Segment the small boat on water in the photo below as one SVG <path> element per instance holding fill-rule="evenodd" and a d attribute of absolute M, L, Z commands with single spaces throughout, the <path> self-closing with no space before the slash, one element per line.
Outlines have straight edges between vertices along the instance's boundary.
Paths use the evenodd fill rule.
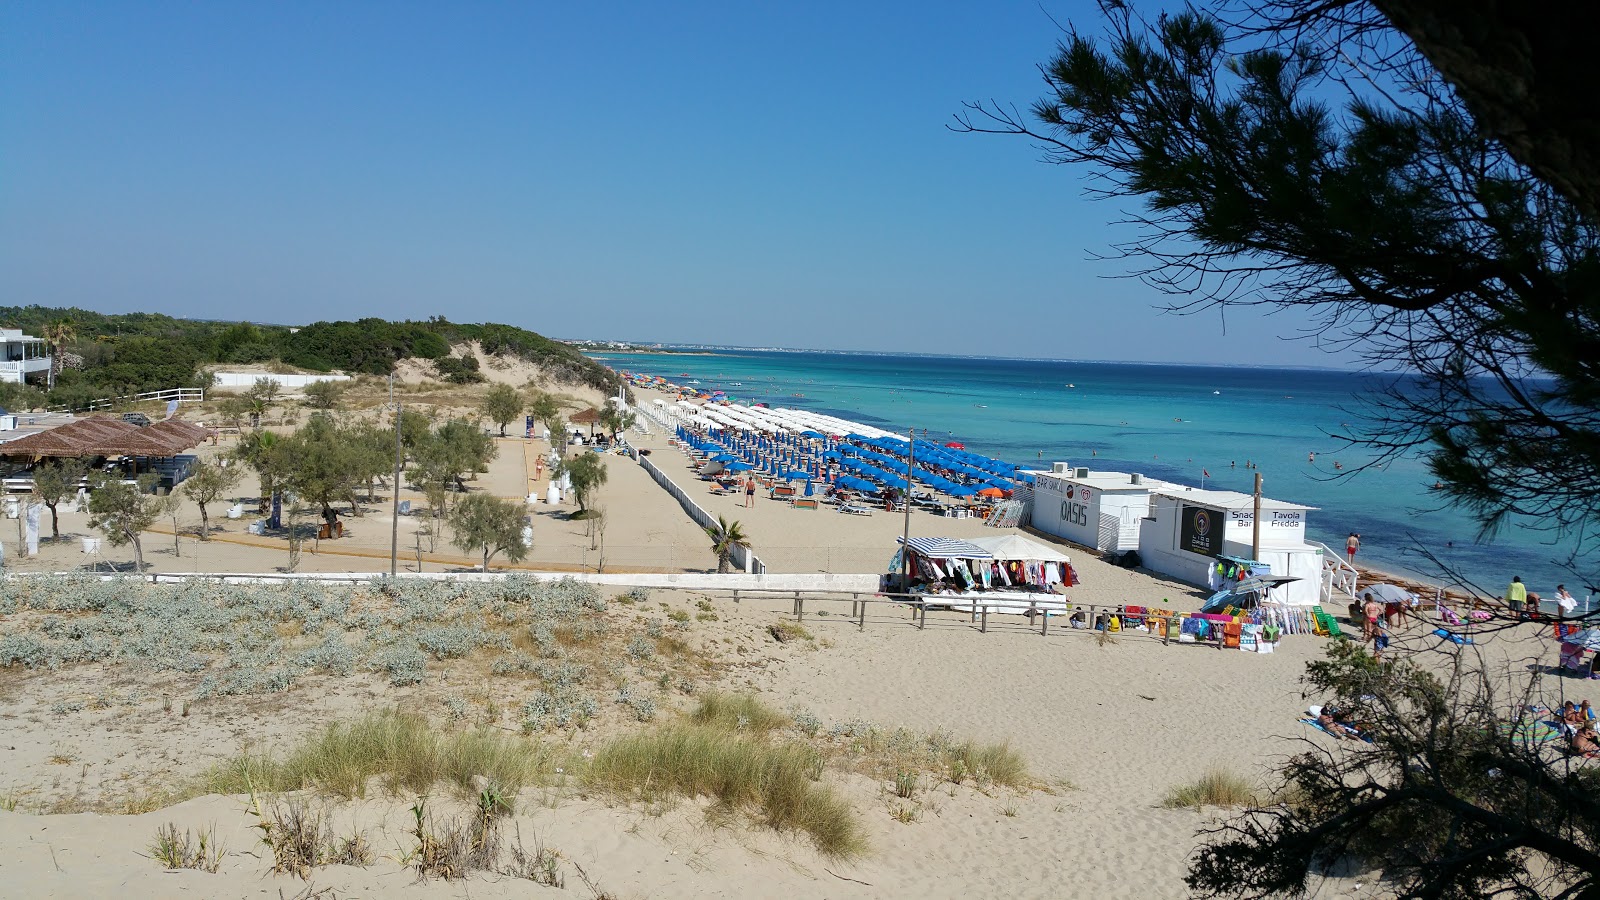
<path fill-rule="evenodd" d="M 690 385 L 698 385 L 701 383 L 697 380 L 691 380 L 687 382 Z"/>

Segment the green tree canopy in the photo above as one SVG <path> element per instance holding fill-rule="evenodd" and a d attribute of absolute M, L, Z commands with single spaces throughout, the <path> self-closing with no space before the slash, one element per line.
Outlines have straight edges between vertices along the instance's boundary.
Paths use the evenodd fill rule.
<path fill-rule="evenodd" d="M 89 499 L 90 525 L 105 534 L 106 539 L 114 546 L 132 545 L 134 549 L 136 571 L 142 572 L 144 568 L 141 536 L 161 515 L 163 499 L 150 493 L 159 477 L 153 474 L 142 475 L 134 484 L 97 472 L 91 480 Z"/>
<path fill-rule="evenodd" d="M 495 384 L 485 395 L 479 407 L 488 420 L 498 425 L 503 438 L 506 434 L 507 425 L 523 413 L 524 402 L 522 396 L 515 388 L 504 384 Z"/>
<path fill-rule="evenodd" d="M 57 505 L 63 500 L 75 495 L 87 470 L 81 461 L 73 459 L 45 460 L 34 467 L 34 494 L 50 510 L 51 518 L 52 539 L 60 539 Z"/>
<path fill-rule="evenodd" d="M 602 454 L 584 452 L 563 460 L 558 467 L 558 473 L 570 478 L 573 495 L 579 507 L 580 515 L 586 513 L 596 491 L 607 482 L 608 474 Z"/>
<path fill-rule="evenodd" d="M 465 552 L 481 553 L 483 571 L 488 572 L 490 560 L 497 554 L 503 553 L 515 563 L 526 558 L 528 548 L 523 542 L 524 513 L 522 505 L 483 493 L 471 493 L 458 500 L 447 517 L 452 531 L 452 544 Z"/>
<path fill-rule="evenodd" d="M 223 466 L 213 462 L 200 461 L 193 466 L 188 477 L 181 485 L 181 494 L 196 502 L 201 518 L 200 539 L 209 540 L 209 524 L 208 505 L 223 499 L 227 493 L 237 486 L 242 476 L 241 466 Z"/>

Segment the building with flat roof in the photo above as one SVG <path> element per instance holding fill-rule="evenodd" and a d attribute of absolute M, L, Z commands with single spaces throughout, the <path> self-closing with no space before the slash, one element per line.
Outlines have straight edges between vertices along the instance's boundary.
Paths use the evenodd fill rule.
<path fill-rule="evenodd" d="M 9 328 L 0 328 L 0 381 L 14 383 L 25 383 L 30 375 L 38 376 L 35 381 L 48 381 L 52 366 L 50 350 L 46 342 L 39 338 L 24 334 L 21 329 Z"/>
<path fill-rule="evenodd" d="M 1321 548 L 1305 542 L 1306 515 L 1316 508 L 1263 497 L 1261 501 L 1260 549 L 1252 557 L 1255 526 L 1255 500 L 1251 494 L 1225 490 L 1210 490 L 1169 485 L 1150 493 L 1149 516 L 1140 522 L 1139 552 L 1144 568 L 1199 586 L 1217 587 L 1216 566 L 1222 558 L 1253 559 L 1270 567 L 1272 574 L 1300 578 L 1276 590 L 1274 595 L 1297 605 L 1314 604 L 1320 598 L 1323 564 Z"/>
<path fill-rule="evenodd" d="M 1100 551 L 1118 552 L 1139 549 L 1140 521 L 1150 515 L 1150 494 L 1159 490 L 1181 490 L 1183 486 L 1133 473 L 1096 471 L 1057 461 L 1050 471 L 1031 472 L 1035 477 L 1031 523 L 1036 529 Z"/>

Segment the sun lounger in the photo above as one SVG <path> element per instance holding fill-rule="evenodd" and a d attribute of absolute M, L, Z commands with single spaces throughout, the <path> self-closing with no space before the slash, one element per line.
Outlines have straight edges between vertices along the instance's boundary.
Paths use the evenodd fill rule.
<path fill-rule="evenodd" d="M 816 510 L 820 507 L 817 500 L 813 498 L 797 498 L 792 501 L 793 508 L 802 509 Z"/>
<path fill-rule="evenodd" d="M 869 516 L 872 514 L 870 508 L 850 503 L 843 503 L 838 508 L 839 512 L 855 515 Z"/>

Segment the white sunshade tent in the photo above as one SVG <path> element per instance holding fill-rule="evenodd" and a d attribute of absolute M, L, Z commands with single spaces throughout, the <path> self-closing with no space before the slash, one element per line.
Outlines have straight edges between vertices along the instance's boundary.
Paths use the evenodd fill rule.
<path fill-rule="evenodd" d="M 986 550 L 996 559 L 1068 563 L 1070 558 L 1047 545 L 1014 534 L 991 537 L 970 538 L 969 542 Z"/>

